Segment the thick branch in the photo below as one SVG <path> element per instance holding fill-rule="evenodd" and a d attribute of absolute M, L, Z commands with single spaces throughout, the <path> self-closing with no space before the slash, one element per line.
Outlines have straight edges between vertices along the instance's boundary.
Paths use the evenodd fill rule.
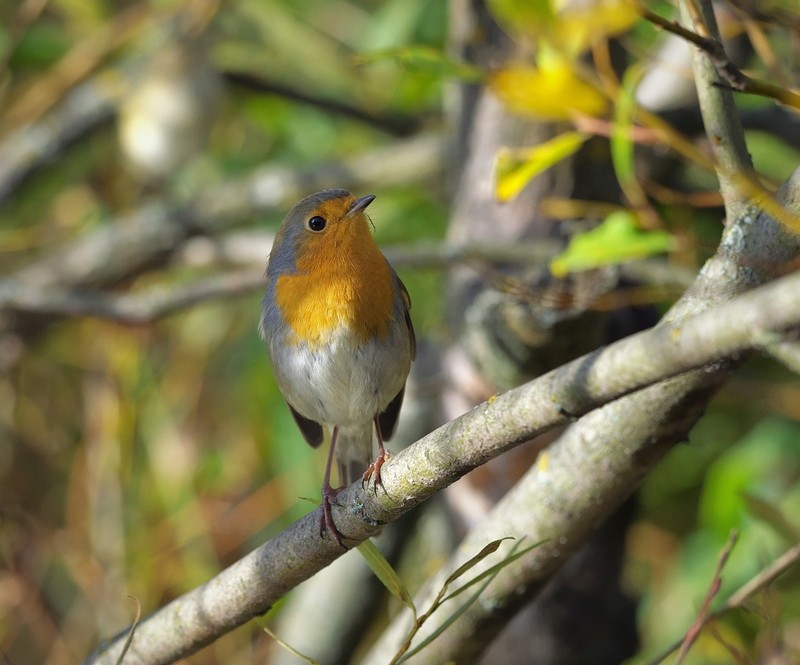
<path fill-rule="evenodd" d="M 505 496 L 480 527 L 472 530 L 448 563 L 415 602 L 423 608 L 447 575 L 499 534 L 549 541 L 502 571 L 471 608 L 460 616 L 424 653 L 431 662 L 474 662 L 508 617 L 539 591 L 565 560 L 616 507 L 634 491 L 643 477 L 675 443 L 684 440 L 718 386 L 728 377 L 728 364 L 719 363 L 672 378 L 610 403 L 582 418 L 542 454 L 541 461 Z M 613 386 L 623 373 L 636 370 L 634 364 L 658 358 L 687 332 L 703 330 L 723 321 L 729 332 L 748 335 L 750 325 L 756 325 L 756 336 L 765 339 L 764 322 L 755 323 L 737 307 L 770 291 L 778 282 L 724 305 L 718 305 L 739 292 L 770 280 L 781 270 L 786 270 L 800 253 L 800 237 L 793 235 L 774 218 L 750 207 L 729 224 L 716 255 L 704 267 L 696 282 L 654 330 L 632 337 L 565 367 L 580 368 L 580 378 L 569 396 L 553 391 L 552 399 L 569 413 L 582 414 L 569 399 L 582 396 L 584 387 L 591 395 L 596 382 Z M 396 650 L 407 627 L 397 621 L 374 648 L 366 662 L 379 663 Z M 800 168 L 778 194 L 779 201 L 791 215 L 800 211 Z M 702 340 L 698 336 L 684 349 L 689 355 L 718 342 L 725 346 L 724 337 Z M 630 364 L 603 365 L 603 358 L 621 349 Z M 441 618 L 427 626 L 419 640 L 437 628 Z M 730 348 L 717 359 L 738 357 L 739 352 Z M 643 347 L 627 346 L 635 340 L 647 340 Z M 799 273 L 787 278 L 800 284 Z"/>
<path fill-rule="evenodd" d="M 339 528 L 357 543 L 375 533 L 383 523 L 394 520 L 477 466 L 513 447 L 567 421 L 566 412 L 578 416 L 634 390 L 691 369 L 722 361 L 757 345 L 768 334 L 777 334 L 800 324 L 800 274 L 793 274 L 725 305 L 677 324 L 662 326 L 599 350 L 480 406 L 429 435 L 392 458 L 381 471 L 387 493 L 369 494 L 357 483 L 340 493 L 333 515 Z M 157 611 L 138 626 L 126 663 L 167 663 L 193 652 L 238 625 L 266 611 L 281 596 L 343 553 L 334 541 L 319 538 L 319 516 L 316 510 L 204 585 Z M 560 484 L 550 485 L 554 477 L 575 482 L 577 465 L 582 457 L 611 481 L 627 464 L 638 477 L 644 474 L 655 460 L 631 460 L 630 450 L 621 444 L 619 450 L 607 450 L 601 441 L 574 440 L 561 454 L 551 454 L 547 473 L 538 476 L 548 487 L 536 496 L 551 496 L 550 506 L 515 506 L 516 516 L 537 514 L 546 519 L 548 536 L 571 532 L 577 522 L 582 530 L 587 529 L 586 514 L 564 515 Z M 86 662 L 116 663 L 124 634 Z M 592 482 L 583 497 L 608 511 L 607 496 L 592 488 L 596 474 L 576 475 Z M 556 540 L 555 547 L 567 552 L 573 541 L 563 544 Z M 552 550 L 541 548 L 542 556 L 552 556 Z M 597 453 L 586 455 L 587 447 Z"/>

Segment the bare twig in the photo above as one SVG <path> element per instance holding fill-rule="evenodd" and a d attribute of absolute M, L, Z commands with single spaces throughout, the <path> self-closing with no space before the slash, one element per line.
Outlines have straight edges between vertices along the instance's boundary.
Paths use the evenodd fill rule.
<path fill-rule="evenodd" d="M 722 572 L 738 539 L 738 531 L 732 530 L 728 540 L 719 557 L 712 581 L 702 604 L 697 618 L 687 632 L 681 645 L 677 660 L 678 665 L 683 663 L 689 651 L 699 636 L 702 629 L 708 621 L 711 603 L 718 593 L 722 585 Z"/>
<path fill-rule="evenodd" d="M 7 201 L 29 174 L 37 168 L 50 162 L 69 144 L 112 117 L 119 94 L 110 77 L 100 75 L 80 83 L 68 92 L 58 106 L 46 116 L 46 121 L 34 122 L 18 128 L 0 141 L 0 203 Z"/>
<path fill-rule="evenodd" d="M 768 354 L 774 359 L 782 364 L 788 369 L 796 374 L 800 375 L 800 342 L 795 334 L 789 340 L 784 337 L 776 339 L 774 337 L 763 342 L 760 347 L 763 352 Z"/>
<path fill-rule="evenodd" d="M 731 595 L 719 609 L 707 615 L 700 628 L 721 618 L 731 611 L 742 608 L 758 593 L 766 588 L 782 574 L 796 565 L 800 559 L 800 542 L 785 552 Z M 683 640 L 678 640 L 665 651 L 649 663 L 649 665 L 658 665 L 663 662 L 673 653 L 681 647 Z"/>
<path fill-rule="evenodd" d="M 704 50 L 693 53 L 693 67 L 701 112 L 710 147 L 714 154 L 716 171 L 724 201 L 728 219 L 739 218 L 749 201 L 753 198 L 752 194 L 741 186 L 741 180 L 753 175 L 753 167 L 744 138 L 744 134 L 730 90 L 715 87 L 718 75 L 714 64 Z M 692 22 L 696 30 L 704 30 L 716 43 L 721 43 L 719 31 L 710 0 L 682 0 L 679 4 L 683 22 Z"/>
<path fill-rule="evenodd" d="M 152 17 L 153 11 L 146 5 L 135 4 L 120 11 L 105 25 L 96 29 L 91 36 L 77 42 L 68 51 L 56 64 L 51 67 L 46 76 L 40 79 L 20 92 L 5 111 L 0 122 L 0 135 L 4 135 L 18 127 L 28 124 L 39 118 L 53 106 L 69 90 L 83 80 L 96 69 L 113 49 L 117 48 L 138 33 Z"/>
<path fill-rule="evenodd" d="M 224 73 L 226 80 L 240 87 L 264 94 L 271 94 L 318 108 L 331 113 L 356 120 L 370 125 L 382 131 L 401 137 L 410 135 L 420 128 L 421 118 L 394 113 L 379 114 L 339 99 L 326 98 L 275 80 L 271 80 L 263 76 L 249 73 L 228 71 Z"/>
<path fill-rule="evenodd" d="M 66 246 L 58 248 L 40 258 L 14 275 L 21 282 L 43 286 L 107 286 L 136 273 L 178 247 L 189 237 L 221 232 L 248 216 L 278 211 L 283 212 L 309 192 L 328 187 L 343 186 L 357 190 L 370 189 L 433 178 L 440 172 L 444 157 L 441 137 L 427 134 L 396 142 L 380 148 L 364 152 L 342 162 L 329 163 L 301 171 L 272 166 L 264 167 L 239 180 L 212 187 L 197 195 L 190 203 L 154 202 L 100 227 Z"/>
<path fill-rule="evenodd" d="M 254 232 L 235 238 L 213 238 L 201 237 L 190 240 L 180 254 L 186 265 L 209 266 L 219 262 L 253 263 L 255 267 L 216 273 L 187 284 L 155 287 L 143 292 L 123 293 L 72 287 L 46 286 L 10 278 L 0 278 L 0 310 L 64 317 L 88 316 L 134 325 L 149 323 L 187 308 L 223 298 L 246 296 L 264 288 L 264 268 L 273 237 L 270 233 Z M 466 244 L 460 245 L 443 242 L 390 247 L 384 252 L 391 264 L 400 269 L 446 269 L 458 264 L 472 265 L 499 289 L 512 287 L 519 296 L 534 300 L 541 295 L 529 285 L 502 279 L 487 266 L 496 264 L 537 266 L 544 268 L 562 245 L 556 242 L 538 241 L 499 246 Z M 617 309 L 623 304 L 657 302 L 673 298 L 690 285 L 695 275 L 693 271 L 668 264 L 665 260 L 652 259 L 633 262 L 620 267 L 620 273 L 642 286 L 604 295 L 589 305 L 594 309 Z"/>
<path fill-rule="evenodd" d="M 724 82 L 714 82 L 718 86 L 727 87 L 733 91 L 747 93 L 770 98 L 800 110 L 800 95 L 784 87 L 764 80 L 752 78 L 740 70 L 728 57 L 722 44 L 718 39 L 689 30 L 678 23 L 664 18 L 643 6 L 642 13 L 645 18 L 656 25 L 686 40 L 706 53 Z"/>
<path fill-rule="evenodd" d="M 198 280 L 188 286 L 154 289 L 144 294 L 114 294 L 76 289 L 43 288 L 8 279 L 0 279 L 0 310 L 5 309 L 23 312 L 64 316 L 90 316 L 130 324 L 140 324 L 147 323 L 202 302 L 248 294 L 262 287 L 264 283 L 264 271 L 251 269 L 232 272 Z"/>
<path fill-rule="evenodd" d="M 743 607 L 754 595 L 769 585 L 785 572 L 797 564 L 800 559 L 800 542 L 788 550 L 731 595 L 721 608 L 710 616 L 709 620 L 717 619 L 729 611 Z"/>

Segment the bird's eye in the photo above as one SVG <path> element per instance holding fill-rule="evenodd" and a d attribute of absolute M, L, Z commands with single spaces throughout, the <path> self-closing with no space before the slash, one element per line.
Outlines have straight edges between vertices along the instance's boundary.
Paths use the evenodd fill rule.
<path fill-rule="evenodd" d="M 320 216 L 314 216 L 309 219 L 307 223 L 307 227 L 312 231 L 317 232 L 322 231 L 326 227 L 327 223 L 326 219 Z"/>

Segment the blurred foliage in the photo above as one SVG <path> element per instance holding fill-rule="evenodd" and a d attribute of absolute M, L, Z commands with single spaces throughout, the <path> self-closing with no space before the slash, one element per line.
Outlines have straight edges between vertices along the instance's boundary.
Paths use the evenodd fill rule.
<path fill-rule="evenodd" d="M 0 339 L 0 356 L 20 356 L 0 378 L 0 648 L 5 663 L 77 663 L 103 638 L 128 625 L 135 613 L 134 595 L 146 613 L 210 577 L 310 509 L 299 497 L 317 497 L 325 455 L 304 445 L 275 385 L 257 331 L 259 295 L 205 304 L 147 326 L 132 327 L 91 319 L 35 323 L 26 341 Z M 325 101 L 342 100 L 378 118 L 404 115 L 436 125 L 448 76 L 472 78 L 476 72 L 444 55 L 447 4 L 428 0 L 163 0 L 148 3 L 101 0 L 31 0 L 0 5 L 0 141 L 55 107 L 67 91 L 102 70 L 106 84 L 129 92 L 141 84 L 129 82 L 179 25 L 189 34 L 202 34 L 206 60 L 216 69 L 256 75 L 318 98 L 314 104 L 228 85 L 220 100 L 200 99 L 216 112 L 203 149 L 165 178 L 150 182 L 127 167 L 110 120 L 72 142 L 0 205 L 0 269 L 7 274 L 65 241 L 118 221 L 119 214 L 164 196 L 189 201 L 197 192 L 268 163 L 297 168 L 328 162 L 395 140 L 388 131 L 327 109 Z M 723 574 L 722 599 L 785 549 L 800 523 L 800 390 L 794 377 L 764 360 L 755 360 L 736 377 L 692 434 L 644 483 L 639 517 L 630 534 L 627 579 L 632 593 L 641 597 L 642 664 L 684 633 L 695 617 L 731 528 L 742 534 Z M 502 99 L 527 114 L 569 121 L 578 112 L 607 121 L 618 99 L 608 80 L 578 61 L 579 46 L 594 45 L 634 23 L 627 3 L 609 3 L 604 15 L 572 16 L 565 50 L 555 38 L 537 62 L 517 63 L 488 77 Z M 717 626 L 722 637 L 754 662 L 777 640 L 800 652 L 800 577 L 794 570 L 757 598 L 754 613 L 736 612 Z M 380 192 L 371 212 L 380 245 L 444 238 L 447 221 L 442 184 L 400 184 Z M 655 202 L 658 220 L 676 241 L 671 259 L 697 266 L 715 247 L 721 230 L 719 209 L 699 210 L 687 196 Z M 420 336 L 444 337 L 441 271 L 400 270 L 414 301 L 414 321 Z M 266 662 L 271 640 L 253 625 L 235 631 L 186 661 L 201 664 Z M 797 166 L 798 151 L 763 131 L 747 137 L 759 171 L 777 183 Z M 533 16 L 566 30 L 549 3 L 490 2 L 501 23 L 528 39 Z M 189 282 L 201 269 L 165 265 L 118 286 L 136 291 L 152 284 Z M 658 36 L 652 26 L 639 20 L 621 40 L 634 59 L 645 60 Z M 706 631 L 687 663 L 732 663 L 731 653 Z M 512 166 L 530 179 L 571 151 L 545 155 L 535 148 Z M 713 177 L 699 164 L 684 164 L 676 179 L 685 190 L 715 189 Z M 242 228 L 276 228 L 280 215 L 241 221 Z M 788 36 L 776 28 L 775 49 L 793 52 Z M 759 108 L 769 101 L 746 99 L 742 105 Z M 667 15 L 668 3 L 649 3 Z"/>

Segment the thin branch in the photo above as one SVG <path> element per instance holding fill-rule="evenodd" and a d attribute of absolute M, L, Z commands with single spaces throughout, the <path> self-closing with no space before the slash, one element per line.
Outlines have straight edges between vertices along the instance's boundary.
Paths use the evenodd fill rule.
<path fill-rule="evenodd" d="M 784 87 L 759 79 L 755 79 L 742 72 L 728 57 L 721 42 L 711 37 L 702 35 L 687 29 L 674 21 L 670 21 L 643 7 L 642 12 L 644 18 L 664 29 L 686 40 L 706 53 L 724 82 L 715 82 L 714 85 L 728 88 L 733 91 L 752 94 L 769 98 L 800 110 L 800 95 Z"/>
<path fill-rule="evenodd" d="M 338 99 L 327 98 L 305 91 L 284 83 L 268 79 L 261 75 L 243 72 L 225 71 L 224 75 L 226 80 L 237 86 L 263 94 L 277 95 L 293 101 L 316 107 L 322 110 L 368 124 L 382 131 L 401 137 L 410 135 L 420 128 L 421 118 L 393 113 L 377 114 L 369 110 Z"/>
<path fill-rule="evenodd" d="M 18 281 L 43 286 L 101 286 L 115 283 L 139 272 L 173 250 L 189 237 L 217 233 L 252 215 L 284 211 L 309 192 L 336 186 L 344 186 L 359 190 L 378 188 L 435 178 L 441 171 L 444 155 L 441 137 L 434 134 L 424 134 L 361 153 L 341 162 L 328 163 L 304 170 L 268 166 L 254 171 L 246 177 L 210 188 L 196 195 L 190 203 L 182 204 L 166 201 L 152 203 L 101 226 L 70 244 L 55 249 L 13 275 Z"/>
<path fill-rule="evenodd" d="M 153 289 L 143 294 L 113 294 L 76 289 L 43 288 L 9 279 L 0 279 L 0 310 L 5 309 L 22 312 L 62 316 L 90 316 L 126 324 L 145 324 L 198 304 L 221 298 L 229 298 L 248 294 L 264 287 L 264 272 L 263 268 L 259 270 L 243 270 L 201 279 L 187 286 Z"/>
<path fill-rule="evenodd" d="M 693 54 L 693 68 L 700 106 L 705 128 L 715 159 L 716 170 L 725 204 L 728 219 L 738 219 L 752 196 L 739 185 L 742 179 L 754 171 L 745 142 L 743 129 L 730 91 L 716 87 L 718 76 L 715 65 L 705 53 L 701 51 Z M 683 22 L 692 22 L 697 30 L 703 30 L 717 42 L 721 41 L 711 2 L 707 0 L 700 0 L 697 4 L 692 0 L 681 0 L 679 4 Z"/>
<path fill-rule="evenodd" d="M 534 241 L 523 241 L 513 244 L 505 243 L 501 244 L 445 241 L 424 241 L 385 247 L 382 251 L 391 264 L 397 267 L 423 269 L 440 269 L 475 260 L 499 264 L 544 266 L 564 247 L 563 242 L 557 240 L 541 239 Z M 211 237 L 202 236 L 190 239 L 176 252 L 173 262 L 193 266 L 213 266 L 226 263 L 245 264 L 263 266 L 271 248 L 274 234 L 268 231 L 248 230 Z M 669 271 L 665 269 L 662 273 L 667 279 L 667 283 L 675 283 L 668 277 Z M 679 283 L 687 283 L 684 274 Z M 693 281 L 693 273 L 688 282 Z"/>
<path fill-rule="evenodd" d="M 5 135 L 17 128 L 39 119 L 48 111 L 71 89 L 85 79 L 100 66 L 109 53 L 135 36 L 153 20 L 153 10 L 147 5 L 135 4 L 118 11 L 104 26 L 99 26 L 88 36 L 77 42 L 51 67 L 46 74 L 16 94 L 0 119 L 0 135 Z"/>
<path fill-rule="evenodd" d="M 256 267 L 216 273 L 187 284 L 154 287 L 143 292 L 123 293 L 43 285 L 0 277 L 0 310 L 64 317 L 89 316 L 132 325 L 147 324 L 180 311 L 206 302 L 249 295 L 264 288 L 264 267 L 274 235 L 255 231 L 236 238 L 195 238 L 179 253 L 186 265 L 207 267 L 219 262 L 255 263 Z M 399 269 L 446 269 L 456 265 L 473 265 L 500 289 L 509 287 L 489 265 L 530 265 L 546 269 L 548 262 L 562 246 L 559 242 L 541 240 L 513 245 L 463 244 L 437 242 L 385 248 L 385 253 L 391 264 Z M 695 272 L 669 264 L 664 259 L 649 259 L 620 266 L 620 273 L 642 286 L 601 295 L 589 306 L 595 309 L 617 309 L 625 304 L 658 302 L 674 298 L 693 282 Z M 536 300 L 540 295 L 537 290 L 525 284 L 511 281 L 510 285 L 520 297 Z"/>
<path fill-rule="evenodd" d="M 749 580 L 730 596 L 720 608 L 707 616 L 703 622 L 703 626 L 718 620 L 732 611 L 742 608 L 758 593 L 766 588 L 780 576 L 800 562 L 800 542 L 785 552 L 769 565 Z M 678 640 L 666 650 L 647 665 L 658 665 L 664 661 L 681 646 L 683 640 Z"/>
<path fill-rule="evenodd" d="M 709 621 L 718 619 L 726 613 L 742 607 L 756 594 L 767 587 L 785 572 L 796 565 L 800 560 L 800 542 L 785 552 L 779 557 L 731 595 L 721 608 L 715 612 L 709 617 Z"/>
<path fill-rule="evenodd" d="M 788 276 L 675 325 L 664 325 L 597 351 L 481 405 L 397 454 L 382 470 L 386 492 L 373 493 L 363 490 L 359 482 L 341 492 L 333 516 L 341 531 L 357 543 L 373 535 L 386 522 L 396 519 L 484 462 L 568 420 L 566 413 L 580 416 L 605 403 L 660 380 L 744 352 L 765 334 L 800 324 L 800 273 Z M 334 540 L 319 538 L 319 514 L 315 510 L 204 585 L 180 597 L 140 623 L 125 663 L 167 663 L 193 652 L 228 631 L 263 613 L 289 590 L 344 553 Z M 114 663 L 126 633 L 122 634 L 86 662 L 91 663 Z M 637 451 L 626 448 L 618 452 L 628 461 L 616 460 L 619 467 L 629 466 L 639 476 L 647 470 L 646 458 L 640 458 Z M 558 521 L 551 525 L 556 532 L 569 533 L 571 528 L 564 520 L 574 520 L 585 528 L 587 518 L 594 525 L 597 515 L 577 514 L 567 517 L 558 509 Z M 548 474 L 566 474 L 575 481 L 575 457 L 558 460 L 551 457 Z M 554 538 L 554 544 L 536 549 L 537 555 L 554 560 L 552 548 L 569 550 L 563 539 Z M 609 510 L 614 501 L 590 500 L 595 512 Z M 604 466 L 620 474 L 607 455 Z M 594 465 L 592 455 L 584 462 Z"/>
<path fill-rule="evenodd" d="M 677 659 L 677 665 L 681 665 L 699 636 L 701 631 L 708 621 L 711 604 L 721 588 L 722 584 L 722 572 L 738 539 L 738 531 L 733 529 L 726 544 L 721 553 L 710 585 L 703 602 L 698 616 L 684 637 Z"/>
<path fill-rule="evenodd" d="M 28 124 L 0 139 L 0 204 L 8 201 L 20 185 L 34 170 L 52 162 L 56 156 L 70 144 L 109 120 L 113 117 L 119 93 L 111 83 L 109 76 L 95 76 L 70 90 L 59 105 L 41 121 Z"/>

